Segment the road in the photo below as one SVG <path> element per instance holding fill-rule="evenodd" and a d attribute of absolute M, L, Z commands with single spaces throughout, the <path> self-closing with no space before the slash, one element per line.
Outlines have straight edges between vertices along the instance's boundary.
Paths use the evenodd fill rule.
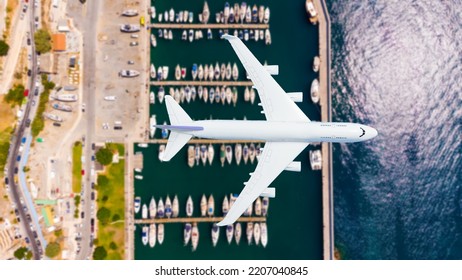
<path fill-rule="evenodd" d="M 11 143 L 9 156 L 7 163 L 8 169 L 7 176 L 9 180 L 11 192 L 13 200 L 17 207 L 23 230 L 27 237 L 32 241 L 30 245 L 34 259 L 40 259 L 39 246 L 37 245 L 33 236 L 32 230 L 29 226 L 29 222 L 26 217 L 26 212 L 23 207 L 20 207 L 23 194 L 14 179 L 14 170 L 18 165 L 16 159 L 19 154 L 19 149 L 22 137 L 29 131 L 25 123 L 28 118 L 33 119 L 35 112 L 35 108 L 32 107 L 32 99 L 34 98 L 35 82 L 38 74 L 37 67 L 37 57 L 35 49 L 34 36 L 31 36 L 31 55 L 32 53 L 31 64 L 31 76 L 29 80 L 29 87 L 30 92 L 23 118 L 20 124 L 16 129 Z M 35 33 L 34 17 L 35 9 L 33 5 L 29 5 L 29 15 L 30 33 L 31 35 Z"/>

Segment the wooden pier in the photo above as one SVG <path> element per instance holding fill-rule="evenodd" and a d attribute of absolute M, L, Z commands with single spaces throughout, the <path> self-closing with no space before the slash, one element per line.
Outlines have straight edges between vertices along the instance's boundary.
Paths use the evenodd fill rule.
<path fill-rule="evenodd" d="M 152 86 L 252 86 L 253 84 L 250 80 L 248 81 L 230 81 L 226 80 L 226 81 L 222 80 L 214 81 L 199 81 L 201 80 L 190 81 L 180 80 L 176 81 L 173 80 L 169 81 L 151 81 L 150 84 Z"/>
<path fill-rule="evenodd" d="M 223 217 L 182 217 L 180 218 L 165 218 L 159 219 L 161 218 L 151 219 L 139 219 L 135 220 L 135 224 L 148 224 L 157 223 L 155 224 L 164 223 L 201 223 L 205 222 L 210 223 L 217 223 L 223 220 L 225 218 Z M 241 217 L 235 222 L 266 222 L 266 217 Z"/>
<path fill-rule="evenodd" d="M 269 29 L 269 24 L 245 24 L 237 23 L 233 24 L 215 23 L 208 24 L 196 23 L 154 23 L 149 25 L 151 29 L 152 28 L 167 29 Z"/>
<path fill-rule="evenodd" d="M 202 139 L 192 138 L 187 144 L 235 144 L 256 143 L 254 144 L 260 143 L 264 143 L 264 141 L 246 140 L 227 140 L 207 139 Z M 147 143 L 154 144 L 167 144 L 167 139 L 151 139 L 147 141 Z"/>

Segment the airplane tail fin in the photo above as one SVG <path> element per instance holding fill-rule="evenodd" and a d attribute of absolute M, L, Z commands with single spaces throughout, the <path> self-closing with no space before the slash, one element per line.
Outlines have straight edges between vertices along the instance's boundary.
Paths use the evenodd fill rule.
<path fill-rule="evenodd" d="M 170 136 L 169 136 L 166 148 L 163 156 L 162 161 L 168 161 L 175 156 L 182 147 L 191 139 L 192 135 L 186 134 L 179 131 L 171 130 Z M 191 118 L 189 116 L 179 105 L 171 96 L 165 96 L 165 100 L 171 126 L 177 126 L 186 125 L 192 122 Z"/>

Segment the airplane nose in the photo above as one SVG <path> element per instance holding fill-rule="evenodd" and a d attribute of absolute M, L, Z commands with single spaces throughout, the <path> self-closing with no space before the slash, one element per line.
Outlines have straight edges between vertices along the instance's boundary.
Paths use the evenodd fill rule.
<path fill-rule="evenodd" d="M 369 134 L 369 139 L 375 138 L 378 134 L 378 131 L 376 129 L 369 127 L 367 134 L 368 136 Z"/>

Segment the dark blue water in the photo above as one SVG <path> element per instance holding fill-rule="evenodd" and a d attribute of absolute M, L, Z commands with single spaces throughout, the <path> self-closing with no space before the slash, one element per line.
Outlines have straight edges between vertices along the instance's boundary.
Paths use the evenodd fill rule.
<path fill-rule="evenodd" d="M 394 1 L 327 1 L 331 15 L 333 56 L 332 66 L 333 112 L 334 121 L 349 121 L 366 123 L 378 129 L 379 137 L 367 143 L 334 145 L 335 239 L 343 257 L 350 259 L 462 259 L 462 147 L 461 143 L 462 105 L 462 1 Z"/>

